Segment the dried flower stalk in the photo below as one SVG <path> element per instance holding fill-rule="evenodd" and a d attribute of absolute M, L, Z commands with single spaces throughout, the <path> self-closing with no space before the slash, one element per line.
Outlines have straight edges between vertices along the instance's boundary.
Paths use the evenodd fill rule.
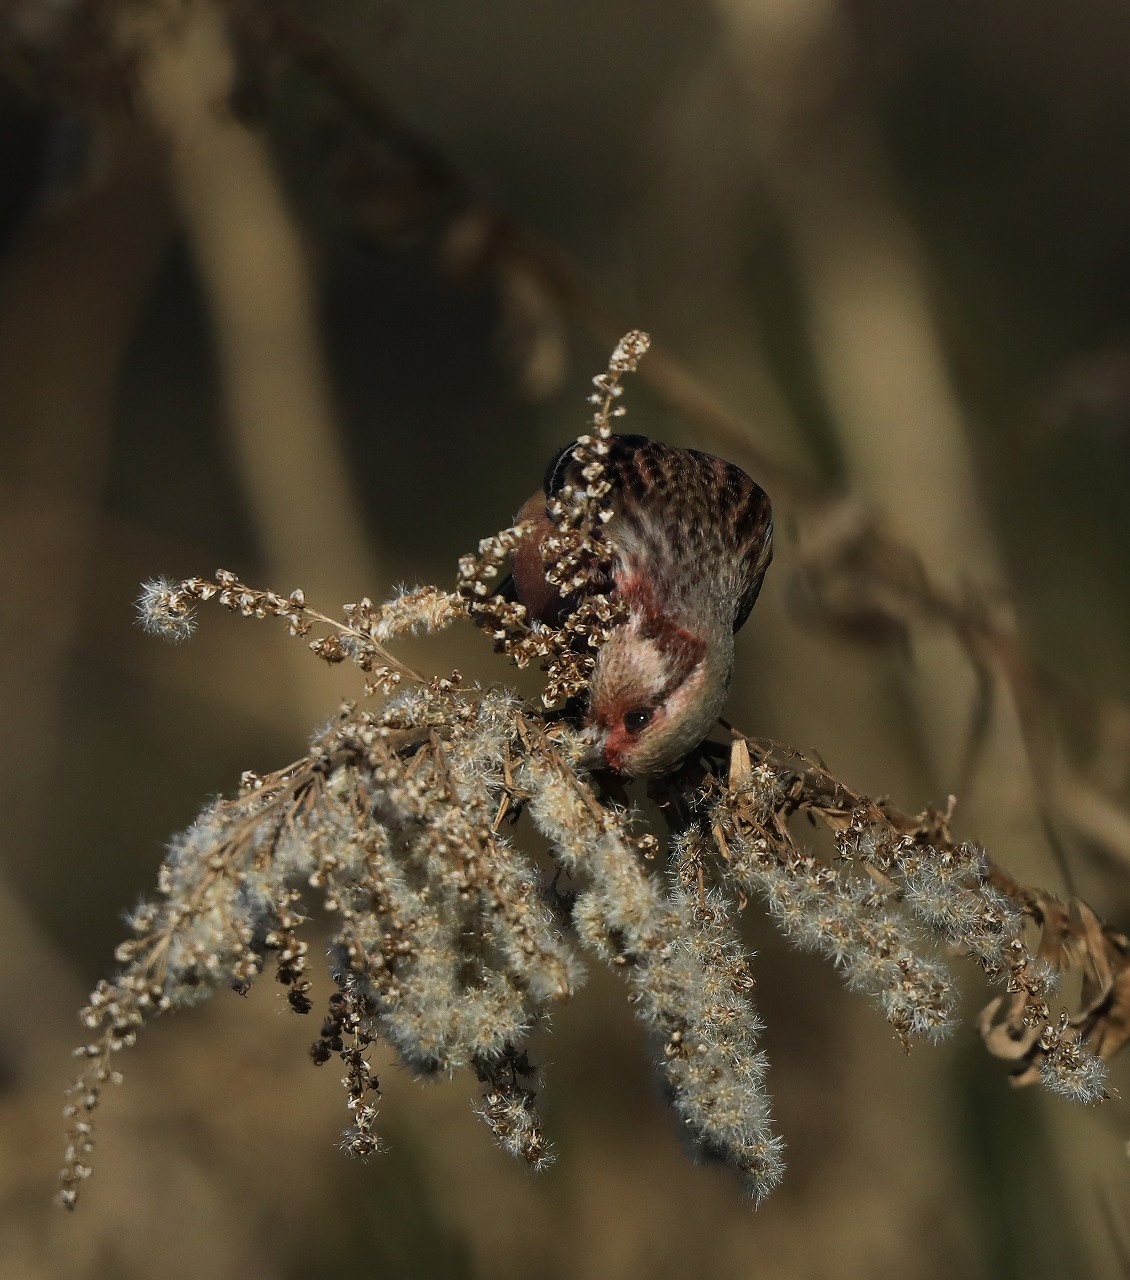
<path fill-rule="evenodd" d="M 244 773 L 238 796 L 213 803 L 169 847 L 154 899 L 134 911 L 117 978 L 99 984 L 82 1016 L 94 1037 L 76 1052 L 84 1064 L 66 1111 L 70 1122 L 59 1200 L 71 1208 L 90 1169 L 94 1114 L 106 1082 L 117 1082 L 116 1056 L 155 1015 L 199 1001 L 224 985 L 243 991 L 271 964 L 295 1013 L 312 1011 L 305 926 L 314 903 L 330 917 L 332 996 L 310 1054 L 317 1065 L 339 1057 L 351 1120 L 342 1146 L 362 1158 L 377 1152 L 379 1086 L 367 1055 L 380 1039 L 420 1076 L 471 1068 L 483 1087 L 479 1113 L 501 1147 L 540 1170 L 553 1158 L 535 1106 L 540 1079 L 527 1051 L 531 1033 L 580 986 L 584 951 L 625 973 L 635 1011 L 654 1036 L 659 1064 L 677 1115 L 695 1145 L 733 1167 L 757 1201 L 781 1182 L 782 1142 L 773 1132 L 750 960 L 737 929 L 740 912 L 757 895 L 792 943 L 831 958 L 851 987 L 871 996 L 904 1042 L 944 1035 L 953 1025 L 954 994 L 936 948 L 964 952 L 1007 992 L 981 1015 L 989 1051 L 1017 1062 L 1019 1083 L 1036 1079 L 1067 1098 L 1092 1103 L 1105 1097 L 1103 1061 L 1130 1039 L 1130 944 L 1089 912 L 1014 883 L 975 846 L 951 840 L 948 811 L 909 816 L 853 791 L 814 762 L 771 743 L 734 734 L 728 760 L 709 745 L 677 775 L 651 786 L 669 830 L 641 831 L 615 780 L 585 772 L 583 735 L 568 714 L 546 709 L 583 693 L 591 657 L 616 621 L 612 601 L 537 630 L 490 586 L 520 530 L 511 528 L 460 563 L 457 592 L 422 586 L 378 606 L 361 599 L 335 620 L 307 606 L 304 595 L 255 590 L 231 574 L 146 584 L 139 604 L 144 626 L 178 640 L 190 633 L 197 604 L 213 600 L 244 616 L 275 617 L 326 662 L 353 661 L 381 703 L 346 705 L 300 760 L 270 774 Z M 586 440 L 585 487 L 564 492 L 552 515 L 559 532 L 548 553 L 558 582 L 574 588 L 605 572 L 603 457 L 623 378 L 647 348 L 646 336 L 632 333 L 622 341 L 596 385 L 594 431 Z M 397 635 L 473 618 L 518 665 L 540 656 L 549 676 L 542 705 L 530 705 L 505 688 L 465 688 L 459 676 L 424 678 L 386 648 Z M 789 823 L 807 813 L 834 833 L 838 859 L 824 863 L 798 844 Z M 1056 1011 L 1049 1001 L 1057 968 L 1085 972 L 1080 1007 Z M 522 842 L 526 825 L 547 838 L 557 873 L 550 884 Z M 1026 921 L 1043 930 L 1035 951 L 1025 941 Z M 576 884 L 576 892 L 558 892 L 560 874 Z"/>

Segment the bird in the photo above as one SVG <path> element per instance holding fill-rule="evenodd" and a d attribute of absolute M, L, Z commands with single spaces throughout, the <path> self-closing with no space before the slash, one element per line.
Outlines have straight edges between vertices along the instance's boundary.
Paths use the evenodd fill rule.
<path fill-rule="evenodd" d="M 738 466 L 704 452 L 670 446 L 641 435 L 611 435 L 605 464 L 611 514 L 604 531 L 611 550 L 611 580 L 592 584 L 584 592 L 606 591 L 626 616 L 596 653 L 584 722 L 594 747 L 588 761 L 630 778 L 656 779 L 672 772 L 704 740 L 720 714 L 730 687 L 734 657 L 734 635 L 750 615 L 772 557 L 773 527 L 771 503 L 765 491 Z M 524 504 L 517 517 L 530 531 L 510 556 L 513 589 L 529 620 L 553 626 L 577 603 L 576 596 L 565 601 L 547 580 L 541 544 L 555 529 L 547 505 L 567 484 L 583 485 L 575 440 L 557 452 L 547 468 L 543 487 Z"/>

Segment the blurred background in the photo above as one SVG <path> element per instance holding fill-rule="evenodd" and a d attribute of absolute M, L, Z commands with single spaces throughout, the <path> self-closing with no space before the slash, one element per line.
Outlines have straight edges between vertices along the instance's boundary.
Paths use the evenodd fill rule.
<path fill-rule="evenodd" d="M 164 841 L 243 771 L 288 762 L 362 679 L 321 665 L 273 624 L 206 614 L 192 643 L 172 650 L 136 630 L 132 603 L 141 579 L 230 568 L 255 585 L 303 589 L 324 611 L 404 582 L 453 582 L 455 558 L 512 518 L 555 447 L 585 428 L 588 381 L 626 328 L 646 328 L 657 345 L 628 387 L 628 429 L 726 454 L 764 482 L 778 511 L 777 558 L 740 648 L 730 717 L 745 730 L 817 750 L 836 774 L 911 811 L 958 793 L 955 825 L 1023 881 L 1085 898 L 1116 928 L 1130 925 L 1130 579 L 1130 10 L 1115 0 L 708 0 L 443 3 L 439 0 L 5 0 L 0 12 L 0 1265 L 4 1277 L 284 1278 L 344 1272 L 385 1277 L 1109 1277 L 1130 1274 L 1129 1116 L 1121 1097 L 1091 1111 L 1009 1085 L 974 1030 L 986 991 L 968 971 L 966 1020 L 951 1043 L 904 1055 L 889 1027 L 821 962 L 789 951 L 753 907 L 750 934 L 789 1176 L 756 1214 L 727 1174 L 689 1159 L 651 1076 L 648 1049 L 616 978 L 600 970 L 534 1046 L 547 1071 L 546 1116 L 559 1163 L 536 1180 L 498 1151 L 471 1112 L 471 1080 L 422 1087 L 380 1058 L 386 1152 L 362 1167 L 335 1149 L 346 1115 L 334 1065 L 315 1071 L 305 1052 L 318 1026 L 293 1016 L 267 980 L 246 1001 L 226 993 L 143 1034 L 101 1110 L 94 1177 L 73 1217 L 51 1206 L 79 1008 L 123 932 L 120 914 L 153 887 Z M 511 675 L 467 627 L 405 646 L 411 662 L 488 681 Z M 909 557 L 902 594 L 856 550 L 874 526 Z"/>

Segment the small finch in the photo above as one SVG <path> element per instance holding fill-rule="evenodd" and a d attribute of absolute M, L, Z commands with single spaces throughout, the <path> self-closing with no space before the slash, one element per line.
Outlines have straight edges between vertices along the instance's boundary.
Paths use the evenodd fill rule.
<path fill-rule="evenodd" d="M 612 582 L 603 586 L 628 615 L 598 651 L 585 718 L 595 737 L 597 758 L 616 772 L 635 777 L 658 777 L 671 771 L 705 738 L 720 713 L 729 690 L 734 656 L 734 633 L 745 622 L 755 602 L 772 555 L 772 517 L 769 496 L 739 467 L 702 452 L 671 447 L 637 435 L 613 436 L 606 466 L 612 514 L 605 531 L 613 553 Z M 579 483 L 572 443 L 551 460 L 542 491 L 530 497 L 517 518 L 533 522 L 534 531 L 512 556 L 513 588 L 531 619 L 553 624 L 560 618 L 564 602 L 546 578 L 540 542 L 554 531 L 546 503 L 566 485 Z"/>

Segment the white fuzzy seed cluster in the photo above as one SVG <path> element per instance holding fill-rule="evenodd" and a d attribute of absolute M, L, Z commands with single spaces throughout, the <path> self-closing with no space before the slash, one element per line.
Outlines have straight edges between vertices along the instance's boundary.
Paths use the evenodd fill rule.
<path fill-rule="evenodd" d="M 531 793 L 530 815 L 554 846 L 555 856 L 589 885 L 576 900 L 572 918 L 580 942 L 595 953 L 623 970 L 631 987 L 637 1016 L 662 1039 L 661 1067 L 675 1109 L 695 1145 L 741 1173 L 752 1195 L 759 1201 L 780 1183 L 784 1170 L 781 1140 L 772 1133 L 769 1096 L 765 1088 L 766 1058 L 756 1047 L 762 1026 L 748 995 L 752 985 L 742 947 L 730 924 L 731 906 L 719 894 L 700 895 L 678 871 L 668 892 L 644 871 L 625 814 L 596 804 L 564 760 L 554 752 L 528 758 L 521 780 Z"/>
<path fill-rule="evenodd" d="M 725 853 L 729 874 L 741 889 L 762 897 L 783 933 L 800 948 L 830 958 L 850 988 L 873 998 L 906 1045 L 916 1036 L 939 1040 L 952 1029 L 954 994 L 951 979 L 942 964 L 920 955 L 907 921 L 891 910 L 886 896 L 865 881 L 852 881 L 795 846 L 787 830 L 767 816 L 764 825 L 748 812 L 720 803 L 714 812 L 715 836 Z"/>
<path fill-rule="evenodd" d="M 897 841 L 888 839 L 871 865 L 881 865 L 900 888 L 903 903 L 939 940 L 970 955 L 992 980 L 1004 982 L 1013 1003 L 1008 1017 L 1018 1038 L 1030 1031 L 1036 1070 L 1044 1087 L 1074 1102 L 1095 1103 L 1106 1098 L 1106 1068 L 1099 1058 L 1085 1049 L 1066 1012 L 1054 1019 L 1048 1000 L 1058 978 L 1052 966 L 1038 955 L 1033 956 L 1024 940 L 1025 918 L 1016 905 L 990 883 L 985 850 L 970 842 L 939 847 L 905 836 Z M 842 838 L 841 848 L 853 853 L 858 829 L 859 851 L 863 856 L 875 845 L 869 824 L 855 824 Z"/>
<path fill-rule="evenodd" d="M 1075 1102 L 1094 1103 L 1105 1098 L 1105 1066 L 1081 1039 L 1090 1011 L 1054 1016 L 1048 1001 L 1058 974 L 1024 939 L 1026 921 L 1046 919 L 1065 910 L 1046 896 L 1009 884 L 1007 893 L 993 883 L 994 874 L 983 849 L 972 843 L 955 843 L 948 834 L 948 815 L 930 810 L 915 820 L 897 814 L 897 826 L 883 806 L 854 793 L 820 767 L 779 763 L 770 749 L 754 764 L 747 741 L 735 742 L 728 785 L 721 789 L 710 810 L 714 839 L 723 859 L 723 884 L 759 894 L 790 941 L 833 960 L 849 986 L 874 998 L 907 1047 L 913 1037 L 940 1038 L 953 1026 L 954 991 L 946 968 L 923 951 L 927 941 L 970 956 L 991 980 L 1004 982 L 1009 997 L 1003 1024 L 997 1031 L 993 1020 L 1005 1002 L 995 999 L 981 1016 L 982 1035 L 993 1051 L 1028 1065 L 1015 1076 L 1022 1084 L 1037 1078 L 1049 1089 Z M 801 811 L 825 823 L 834 834 L 840 865 L 830 867 L 796 844 L 788 818 Z M 1099 963 L 1082 944 L 1075 944 L 1084 966 Z"/>
<path fill-rule="evenodd" d="M 344 1145 L 362 1157 L 376 1150 L 376 1086 L 365 1051 L 375 1038 L 391 1044 L 406 1064 L 425 1076 L 471 1066 L 484 1083 L 483 1115 L 508 1150 L 525 1140 L 528 1162 L 542 1168 L 550 1158 L 532 1107 L 533 1090 L 516 1084 L 528 1034 L 580 982 L 581 970 L 532 862 L 499 827 L 510 802 L 511 749 L 520 750 L 523 707 L 508 691 L 463 691 L 452 678 L 405 690 L 375 713 L 350 707 L 315 740 L 307 758 L 277 775 L 246 775 L 240 796 L 209 805 L 191 827 L 173 840 L 158 879 L 159 896 L 131 914 L 134 936 L 117 949 L 123 972 L 96 990 L 83 1019 L 102 1036 L 83 1048 L 84 1074 L 76 1086 L 61 1200 L 72 1205 L 92 1148 L 88 1118 L 110 1073 L 109 1060 L 155 1014 L 197 1002 L 225 985 L 244 991 L 271 962 L 295 1012 L 311 1010 L 307 943 L 301 936 L 312 890 L 332 921 L 331 952 L 336 990 L 312 1054 L 319 1063 L 340 1056 L 353 1120 Z M 501 1120 L 500 1099 L 521 1104 L 525 1126 Z"/>

